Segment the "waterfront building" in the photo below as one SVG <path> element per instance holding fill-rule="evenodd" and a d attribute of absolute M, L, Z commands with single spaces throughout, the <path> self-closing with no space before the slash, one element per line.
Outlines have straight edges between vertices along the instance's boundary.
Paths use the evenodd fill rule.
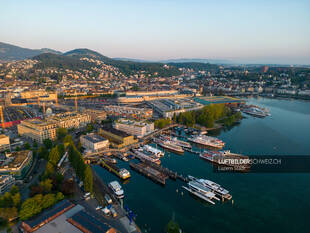
<path fill-rule="evenodd" d="M 1 135 L 0 136 L 0 151 L 3 152 L 1 151 L 6 151 L 11 149 L 10 146 L 10 141 L 9 137 L 3 134 Z"/>
<path fill-rule="evenodd" d="M 19 135 L 27 137 L 39 143 L 44 143 L 42 142 L 46 139 L 56 140 L 56 135 L 57 121 L 53 122 L 45 120 L 37 119 L 30 119 L 22 121 L 17 127 Z"/>
<path fill-rule="evenodd" d="M 108 127 L 104 127 L 99 129 L 99 134 L 108 139 L 112 146 L 116 148 L 121 148 L 123 147 L 137 142 L 137 140 L 133 138 L 135 137 L 124 132 L 113 128 Z"/>
<path fill-rule="evenodd" d="M 131 135 L 133 135 L 139 137 L 139 138 L 151 133 L 154 131 L 154 123 L 141 122 L 125 119 L 119 119 L 115 121 L 114 125 L 113 125 L 115 129 L 125 132 Z"/>
<path fill-rule="evenodd" d="M 83 135 L 80 137 L 80 141 L 83 147 L 84 148 L 90 151 L 95 152 L 109 147 L 109 141 L 101 136 L 97 134 L 93 133 L 89 133 L 91 134 Z"/>
<path fill-rule="evenodd" d="M 0 163 L 0 175 L 12 175 L 17 179 L 23 179 L 26 174 L 32 165 L 33 157 L 32 151 L 28 150 L 23 150 L 25 151 L 21 151 L 9 153 L 6 154 L 6 158 L 2 161 Z"/>
<path fill-rule="evenodd" d="M 133 118 L 140 119 L 147 119 L 152 117 L 153 115 L 153 110 L 148 108 L 138 108 L 126 106 L 111 105 L 107 105 L 103 107 L 105 108 L 104 109 L 108 115 L 119 117 Z"/>
<path fill-rule="evenodd" d="M 177 115 L 182 112 L 197 110 L 200 109 L 204 106 L 203 105 L 199 103 L 194 101 L 193 99 L 187 98 L 178 99 L 174 98 L 176 99 L 165 99 L 149 101 L 148 104 L 151 107 L 163 117 L 168 118 L 172 118 L 175 113 Z"/>
<path fill-rule="evenodd" d="M 15 184 L 15 178 L 11 175 L 0 175 L 0 195 L 2 195 L 6 192 L 10 191 L 11 187 Z"/>

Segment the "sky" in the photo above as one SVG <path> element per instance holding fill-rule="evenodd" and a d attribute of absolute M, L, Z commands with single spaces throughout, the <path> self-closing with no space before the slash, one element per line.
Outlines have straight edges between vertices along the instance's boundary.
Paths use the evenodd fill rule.
<path fill-rule="evenodd" d="M 61 1 L 55 0 L 36 1 L 32 0 L 0 0 L 0 41 L 28 48 L 49 48 L 58 50 L 63 52 L 77 48 L 89 48 L 110 57 L 120 57 L 155 60 L 181 58 L 195 58 L 222 59 L 248 63 L 310 64 L 310 0 L 212 0 L 106 0 L 65 0 Z"/>

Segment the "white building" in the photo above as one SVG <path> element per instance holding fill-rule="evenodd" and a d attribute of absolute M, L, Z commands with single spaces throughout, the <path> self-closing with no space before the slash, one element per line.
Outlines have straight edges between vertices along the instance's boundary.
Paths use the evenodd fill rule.
<path fill-rule="evenodd" d="M 15 178 L 11 175 L 0 175 L 0 195 L 4 194 L 6 192 L 10 191 L 11 187 L 15 184 Z"/>
<path fill-rule="evenodd" d="M 128 134 L 136 136 L 140 138 L 154 131 L 154 123 L 149 123 L 136 121 L 124 119 L 118 119 L 114 124 L 114 128 L 121 131 L 128 133 Z"/>
<path fill-rule="evenodd" d="M 8 150 L 9 152 L 10 148 L 10 141 L 9 137 L 3 134 L 1 135 L 0 136 L 0 151 L 4 151 Z"/>
<path fill-rule="evenodd" d="M 89 133 L 91 134 L 83 135 L 80 137 L 80 141 L 83 147 L 84 148 L 92 152 L 100 151 L 101 150 L 109 147 L 109 141 L 101 136 L 94 133 Z"/>

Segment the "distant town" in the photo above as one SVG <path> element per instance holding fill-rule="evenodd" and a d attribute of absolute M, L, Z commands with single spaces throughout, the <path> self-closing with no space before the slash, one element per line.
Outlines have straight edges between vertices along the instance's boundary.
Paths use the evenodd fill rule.
<path fill-rule="evenodd" d="M 11 231 L 36 232 L 142 232 L 136 221 L 134 206 L 128 207 L 121 183 L 129 179 L 134 171 L 161 185 L 166 185 L 166 179 L 179 180 L 188 186 L 183 189 L 213 205 L 218 201 L 234 201 L 227 190 L 221 191 L 210 184 L 162 166 L 160 159 L 164 156 L 166 151 L 182 154 L 186 151 L 195 154 L 208 161 L 219 163 L 217 158 L 245 158 L 247 156 L 224 152 L 199 151 L 192 148 L 192 143 L 219 149 L 223 148 L 225 142 L 205 134 L 210 131 L 233 126 L 241 122 L 244 116 L 267 117 L 271 114 L 266 109 L 246 104 L 245 98 L 249 96 L 275 98 L 283 98 L 310 99 L 310 68 L 305 66 L 252 65 L 225 65 L 193 62 L 175 63 L 144 63 L 114 60 L 90 50 L 81 50 L 77 49 L 63 54 L 43 53 L 30 58 L 18 60 L 4 60 L 0 65 L 0 112 L 1 118 L 0 153 L 0 225 Z M 99 165 L 115 176 L 115 180 L 109 183 L 96 172 L 94 165 Z M 180 227 L 173 220 L 164 227 L 174 229 Z M 130 169 L 122 168 L 119 161 L 129 164 Z M 187 132 L 187 137 L 177 132 Z"/>

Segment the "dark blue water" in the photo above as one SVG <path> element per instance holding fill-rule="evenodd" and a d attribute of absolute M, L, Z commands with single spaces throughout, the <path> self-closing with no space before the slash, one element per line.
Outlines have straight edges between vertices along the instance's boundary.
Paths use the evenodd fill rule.
<path fill-rule="evenodd" d="M 167 154 L 162 160 L 162 165 L 185 175 L 190 174 L 197 177 L 207 178 L 220 184 L 229 190 L 233 196 L 234 204 L 230 202 L 222 203 L 218 202 L 214 205 L 209 205 L 194 198 L 181 188 L 184 182 L 168 180 L 166 186 L 157 185 L 150 180 L 131 170 L 132 177 L 129 182 L 123 185 L 126 194 L 125 202 L 137 215 L 136 221 L 142 230 L 149 232 L 163 232 L 165 226 L 173 215 L 183 230 L 188 233 L 195 232 L 199 233 L 206 232 L 214 233 L 247 232 L 310 232 L 310 174 L 300 174 L 296 173 L 286 174 L 282 173 L 262 174 L 240 174 L 214 173 L 211 164 L 202 160 L 196 155 L 187 152 L 183 155 Z M 262 99 L 249 99 L 248 102 L 268 108 L 272 115 L 263 119 L 248 116 L 238 125 L 229 130 L 222 130 L 217 136 L 227 143 L 225 148 L 237 153 L 252 155 L 266 154 L 271 155 L 310 155 L 310 102 L 293 100 Z M 95 167 L 103 179 L 107 182 L 118 179 L 101 167 Z M 119 166 L 129 168 L 128 164 L 124 162 L 119 162 Z"/>

